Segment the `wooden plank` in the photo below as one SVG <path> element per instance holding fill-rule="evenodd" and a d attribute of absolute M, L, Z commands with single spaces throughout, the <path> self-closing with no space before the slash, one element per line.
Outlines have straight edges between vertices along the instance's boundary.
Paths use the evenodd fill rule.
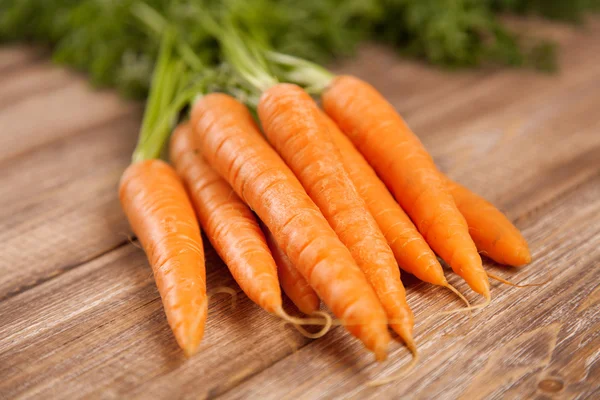
<path fill-rule="evenodd" d="M 600 337 L 594 334 L 600 327 L 598 264 L 600 260 L 600 203 L 596 200 L 600 194 L 600 173 L 586 184 L 541 210 L 528 220 L 527 232 L 536 251 L 536 260 L 532 265 L 512 272 L 510 280 L 519 281 L 542 281 L 552 275 L 552 280 L 541 287 L 520 289 L 493 284 L 494 301 L 490 306 L 474 315 L 472 321 L 465 317 L 434 315 L 438 311 L 456 307 L 456 303 L 434 296 L 420 284 L 409 288 L 409 301 L 417 317 L 416 331 L 422 359 L 417 369 L 394 384 L 377 388 L 366 387 L 365 383 L 371 378 L 392 373 L 408 358 L 404 349 L 393 351 L 390 362 L 383 366 L 374 365 L 371 357 L 355 343 L 351 343 L 339 328 L 331 335 L 299 350 L 296 354 L 277 363 L 226 393 L 225 399 L 253 398 L 330 398 L 340 396 L 351 398 L 466 398 L 530 398 L 537 394 L 550 394 L 555 386 L 567 398 L 591 396 L 593 390 L 597 389 Z M 167 384 L 166 380 L 152 382 L 155 386 Z"/>
<path fill-rule="evenodd" d="M 133 397 L 133 393 L 159 377 L 174 372 L 195 380 L 198 376 L 202 377 L 203 390 L 189 393 L 195 398 L 217 384 L 222 387 L 229 387 L 256 370 L 261 370 L 288 354 L 305 340 L 257 307 L 244 296 L 240 295 L 235 309 L 231 310 L 228 296 L 214 296 L 210 303 L 209 323 L 202 346 L 201 356 L 185 361 L 173 338 L 165 319 L 160 300 L 143 252 L 132 245 L 126 245 L 83 266 L 0 303 L 0 383 L 0 394 L 4 397 L 36 398 L 59 394 L 63 398 L 112 398 Z M 208 284 L 212 289 L 226 285 L 240 291 L 212 249 L 207 248 Z M 173 394 L 159 389 L 151 397 L 167 397 Z M 179 388 L 176 397 L 185 393 Z"/>
<path fill-rule="evenodd" d="M 563 141 L 565 131 L 542 129 L 548 127 L 548 122 L 559 122 L 562 118 L 564 129 L 570 131 L 574 130 L 564 124 L 588 124 L 596 122 L 595 114 L 585 115 L 582 123 L 561 117 L 561 111 L 574 107 L 588 106 L 595 101 L 600 83 L 600 71 L 594 67 L 596 61 L 582 69 L 577 68 L 566 70 L 564 78 L 555 80 L 539 80 L 533 79 L 532 94 L 505 98 L 496 111 L 463 120 L 457 128 L 452 125 L 461 118 L 453 118 L 448 122 L 452 127 L 444 133 L 442 119 L 433 120 L 422 125 L 416 123 L 416 130 L 426 143 L 435 152 L 434 156 L 441 165 L 454 170 L 473 170 L 471 164 L 476 158 L 487 159 L 488 154 L 503 148 L 520 149 L 510 142 L 528 135 L 527 139 L 552 134 L 562 134 Z M 520 86 L 528 85 L 517 79 L 505 84 L 508 94 Z M 457 157 L 456 152 L 467 153 L 465 158 L 463 153 Z M 542 149 L 538 144 L 533 150 Z M 522 154 L 515 154 L 513 158 L 517 158 Z M 523 154 L 523 160 L 530 158 Z"/>
<path fill-rule="evenodd" d="M 94 129 L 82 131 L 79 135 L 58 139 L 50 144 L 21 156 L 0 163 L 2 174 L 0 178 L 0 241 L 4 244 L 0 261 L 0 298 L 6 297 L 59 274 L 99 255 L 125 242 L 130 231 L 121 211 L 117 196 L 117 185 L 121 172 L 128 164 L 138 128 L 137 118 L 133 116 L 123 118 Z"/>
<path fill-rule="evenodd" d="M 73 74 L 65 69 L 57 66 L 52 66 L 49 61 L 45 60 L 41 62 L 29 63 L 16 70 L 11 73 L 5 73 L 0 76 L 0 84 L 1 92 L 0 101 L 0 114 L 2 109 L 34 95 L 60 88 L 70 83 L 73 78 Z"/>
<path fill-rule="evenodd" d="M 118 97 L 116 93 L 109 91 L 93 91 L 88 83 L 81 77 L 73 75 L 71 81 L 67 86 L 25 99 L 0 110 L 0 131 L 16 133 L 0 136 L 0 161 L 12 158 L 57 139 L 69 136 L 103 123 L 111 119 L 115 119 L 131 114 L 137 110 L 139 106 L 124 101 Z"/>
<path fill-rule="evenodd" d="M 34 62 L 23 57 L 27 62 L 0 81 L 0 130 L 15 133 L 0 136 L 0 225 L 0 239 L 4 244 L 0 265 L 3 278 L 0 284 L 0 299 L 5 298 L 56 276 L 125 242 L 130 232 L 115 195 L 120 174 L 129 162 L 139 126 L 140 113 L 137 105 L 123 101 L 113 92 L 95 92 L 82 77 L 45 62 Z"/>
<path fill-rule="evenodd" d="M 537 191 L 547 189 L 554 193 L 560 192 L 563 186 L 578 182 L 598 170 L 598 163 L 594 161 L 594 153 L 600 146 L 600 135 L 595 134 L 600 127 L 600 119 L 594 111 L 600 103 L 600 74 L 596 80 L 574 89 L 569 102 L 562 102 L 556 98 L 548 99 L 548 105 L 554 105 L 553 112 L 539 119 L 537 113 L 528 114 L 526 109 L 519 115 L 523 128 L 515 134 L 487 135 L 483 132 L 494 132 L 491 129 L 478 133 L 467 133 L 458 140 L 463 144 L 447 146 L 456 148 L 455 154 L 450 153 L 446 155 L 450 160 L 446 169 L 450 175 L 483 195 L 514 216 L 519 215 L 535 206 L 535 202 L 544 202 L 547 198 Z M 568 135 L 568 146 L 560 145 L 566 141 L 564 135 Z M 468 143 L 466 148 L 460 149 L 464 143 Z M 489 127 L 493 126 L 490 120 Z"/>
<path fill-rule="evenodd" d="M 549 353 L 568 351 L 573 359 L 588 360 L 597 341 L 590 337 L 590 345 L 575 350 L 577 342 L 589 336 L 598 323 L 597 296 L 590 292 L 599 285 L 591 266 L 600 259 L 600 249 L 595 244 L 600 238 L 600 224 L 588 224 L 581 230 L 579 224 L 600 212 L 600 203 L 592 201 L 600 194 L 600 174 L 582 187 L 536 213 L 529 222 L 528 231 L 535 231 L 533 245 L 539 251 L 536 264 L 519 270 L 510 279 L 540 282 L 550 272 L 554 280 L 546 286 L 521 290 L 494 284 L 495 302 L 487 309 L 475 315 L 472 323 L 464 316 L 433 316 L 435 312 L 460 305 L 448 292 L 418 284 L 409 285 L 409 299 L 418 319 L 417 331 L 424 360 L 406 381 L 373 392 L 362 385 L 368 377 L 382 368 L 371 366 L 372 357 L 338 327 L 325 338 L 311 343 L 287 330 L 241 295 L 236 309 L 230 310 L 227 298 L 219 297 L 211 301 L 208 329 L 199 355 L 186 362 L 177 348 L 166 323 L 150 271 L 140 249 L 127 245 L 68 273 L 0 303 L 0 393 L 7 397 L 34 398 L 54 395 L 72 398 L 174 398 L 203 398 L 225 393 L 226 397 L 279 398 L 303 393 L 306 398 L 340 395 L 347 391 L 361 397 L 367 394 L 443 393 L 460 377 L 460 388 L 465 389 L 470 376 L 480 374 L 479 381 L 499 372 L 492 368 L 497 360 L 504 369 L 514 367 L 503 349 L 512 350 L 508 355 L 525 354 L 515 361 L 518 368 L 530 367 L 538 379 L 557 379 L 551 369 L 541 369 Z M 214 253 L 208 248 L 208 287 L 229 286 L 239 290 Z M 406 350 L 396 349 L 384 371 L 388 371 L 406 359 Z M 586 382 L 577 384 L 560 368 L 560 378 L 568 391 L 571 383 L 581 390 L 590 389 Z M 565 369 L 581 376 L 582 366 L 578 364 Z M 574 223 L 563 228 L 566 213 Z M 464 290 L 464 285 L 453 275 L 452 282 Z M 512 382 L 502 382 L 493 391 L 503 389 Z M 427 376 L 444 380 L 433 385 Z M 513 383 L 529 376 L 523 372 Z M 531 359 L 530 354 L 540 352 L 541 356 Z M 543 347 L 545 339 L 555 346 Z M 457 378 L 451 371 L 461 371 Z M 290 394 L 289 387 L 299 388 Z M 486 361 L 488 354 L 494 362 Z"/>
<path fill-rule="evenodd" d="M 476 398 L 481 393 L 494 397 L 529 397 L 554 393 L 567 398 L 590 392 L 590 382 L 598 381 L 597 347 L 599 278 L 593 274 L 599 261 L 598 176 L 600 78 L 597 66 L 600 49 L 598 22 L 585 34 L 568 30 L 560 38 L 566 43 L 563 73 L 558 78 L 519 71 L 447 73 L 387 56 L 375 64 L 371 56 L 381 49 L 365 48 L 361 58 L 339 70 L 357 73 L 378 85 L 406 117 L 446 171 L 504 208 L 518 223 L 531 243 L 537 263 L 514 272 L 488 263 L 487 267 L 513 280 L 542 281 L 550 271 L 554 279 L 545 287 L 519 290 L 494 284 L 495 303 L 469 321 L 465 316 L 442 317 L 431 314 L 460 305 L 449 292 L 407 280 L 410 300 L 418 319 L 417 333 L 425 359 L 405 381 L 379 389 L 367 389 L 362 385 L 368 377 L 391 371 L 407 359 L 405 350 L 396 350 L 390 363 L 374 367 L 369 356 L 340 327 L 323 339 L 312 343 L 281 326 L 241 295 L 239 307 L 231 312 L 222 296 L 211 302 L 210 324 L 201 354 L 185 363 L 168 329 L 143 252 L 125 244 L 128 229 L 116 199 L 116 184 L 133 148 L 139 114 L 130 116 L 137 108 L 108 93 L 93 94 L 80 77 L 70 84 L 22 94 L 36 85 L 0 80 L 0 87 L 18 96 L 0 109 L 0 128 L 20 134 L 0 136 L 0 240 L 4 245 L 0 260 L 0 341 L 0 397 L 144 398 L 253 397 L 369 396 L 458 397 Z M 209 248 L 209 287 L 237 286 Z M 29 65 L 26 75 L 61 77 Z M 451 281 L 465 292 L 467 287 L 453 276 Z M 18 78 L 21 67 L 10 70 Z"/>

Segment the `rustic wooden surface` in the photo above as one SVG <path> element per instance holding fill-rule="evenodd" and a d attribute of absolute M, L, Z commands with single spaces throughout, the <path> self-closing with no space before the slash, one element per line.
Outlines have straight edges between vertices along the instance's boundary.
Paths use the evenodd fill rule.
<path fill-rule="evenodd" d="M 509 269 L 486 261 L 486 268 L 515 282 L 550 281 L 543 286 L 519 289 L 493 282 L 493 304 L 472 316 L 435 314 L 461 305 L 448 291 L 417 282 L 406 275 L 409 300 L 416 315 L 416 336 L 423 360 L 410 375 L 394 384 L 376 388 L 364 386 L 369 379 L 391 373 L 410 359 L 406 350 L 397 344 L 388 362 L 377 366 L 360 345 L 339 327 L 318 341 L 307 340 L 265 313 L 246 299 L 212 249 L 208 249 L 208 287 L 230 286 L 240 294 L 233 310 L 226 295 L 213 296 L 202 352 L 186 361 L 170 334 L 144 253 L 129 240 L 130 230 L 119 207 L 116 188 L 119 176 L 129 161 L 141 115 L 140 106 L 122 101 L 113 92 L 92 90 L 83 77 L 50 64 L 41 50 L 21 47 L 0 48 L 0 398 L 167 398 L 401 398 L 524 398 L 559 399 L 600 398 L 600 21 L 592 21 L 584 31 L 562 26 L 546 29 L 562 46 L 560 75 L 545 75 L 523 70 L 447 72 L 400 60 L 383 48 L 365 46 L 357 59 L 339 66 L 338 70 L 361 75 L 380 89 L 399 109 L 430 150 L 443 171 L 493 201 L 513 219 L 529 241 L 535 261 L 523 269 Z M 474 301 L 478 298 L 449 271 L 450 281 Z"/>

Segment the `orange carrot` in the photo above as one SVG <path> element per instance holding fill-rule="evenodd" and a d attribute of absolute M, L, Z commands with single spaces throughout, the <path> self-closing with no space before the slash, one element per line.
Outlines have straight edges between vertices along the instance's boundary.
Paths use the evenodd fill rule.
<path fill-rule="evenodd" d="M 258 106 L 258 114 L 265 133 L 271 143 L 300 181 L 307 192 L 320 209 L 342 242 L 349 250 L 358 265 L 377 294 L 388 316 L 392 327 L 402 338 L 412 351 L 415 347 L 412 334 L 414 322 L 412 313 L 406 301 L 406 293 L 400 277 L 400 270 L 392 252 L 383 234 L 360 197 L 345 170 L 341 156 L 328 134 L 328 126 L 324 123 L 322 113 L 309 95 L 296 84 L 277 84 L 263 93 Z"/>
<path fill-rule="evenodd" d="M 348 76 L 339 76 L 334 79 L 322 95 L 323 106 L 326 112 L 349 138 L 372 166 L 391 190 L 402 207 L 409 215 L 433 250 L 437 252 L 452 268 L 458 274 L 463 277 L 473 290 L 490 300 L 489 282 L 475 245 L 469 235 L 467 224 L 455 205 L 442 177 L 423 145 L 389 103 L 370 85 L 356 78 Z"/>
<path fill-rule="evenodd" d="M 328 126 L 330 136 L 336 146 L 340 151 L 344 165 L 359 194 L 364 200 L 369 210 L 384 234 L 393 252 L 400 267 L 423 281 L 442 286 L 448 286 L 443 270 L 435 255 L 409 218 L 389 192 L 387 188 L 348 138 L 341 132 L 337 126 L 326 114 L 322 114 Z"/>
<path fill-rule="evenodd" d="M 338 318 L 345 322 L 348 330 L 362 341 L 380 360 L 385 359 L 390 337 L 388 332 L 386 315 L 374 292 L 357 266 L 347 248 L 342 244 L 321 213 L 291 171 L 262 137 L 247 108 L 229 95 L 215 93 L 203 97 L 194 104 L 192 111 L 192 119 L 197 141 L 203 151 L 204 156 L 213 168 L 228 181 L 235 191 L 258 215 L 272 233 L 277 243 L 299 271 Z"/>
<path fill-rule="evenodd" d="M 132 164 L 125 171 L 120 182 L 120 199 L 122 207 L 149 260 L 164 307 L 168 322 L 174 333 L 176 340 L 187 356 L 195 353 L 203 336 L 207 310 L 206 284 L 203 247 L 198 224 L 184 187 L 176 173 L 168 164 L 156 159 L 150 159 Z"/>
<path fill-rule="evenodd" d="M 247 206 L 233 191 L 230 185 L 209 166 L 193 143 L 193 132 L 189 123 L 182 123 L 173 133 L 170 144 L 170 157 L 179 175 L 183 178 L 191 198 L 201 225 L 211 243 L 232 274 L 236 281 L 249 298 L 268 312 L 275 313 L 282 307 L 281 293 L 277 276 L 277 268 L 269 250 L 264 236 L 253 213 Z"/>
<path fill-rule="evenodd" d="M 457 183 L 447 179 L 447 185 L 459 210 L 465 218 L 469 227 L 470 234 L 481 253 L 499 263 L 514 266 L 522 266 L 532 261 L 527 242 L 516 227 L 511 223 L 503 213 L 483 198 Z"/>
<path fill-rule="evenodd" d="M 308 283 L 277 244 L 272 234 L 267 228 L 263 226 L 263 230 L 269 247 L 277 265 L 278 275 L 281 286 L 286 294 L 299 310 L 306 314 L 312 314 L 319 309 L 320 299 L 312 287 Z"/>

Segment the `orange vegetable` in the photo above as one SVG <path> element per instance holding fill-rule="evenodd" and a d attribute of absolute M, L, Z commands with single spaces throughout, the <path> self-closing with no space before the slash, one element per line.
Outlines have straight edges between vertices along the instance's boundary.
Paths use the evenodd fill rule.
<path fill-rule="evenodd" d="M 364 343 L 367 348 L 373 351 L 378 359 L 385 359 L 390 338 L 387 328 L 385 312 L 361 271 L 357 266 L 347 248 L 342 244 L 321 213 L 291 171 L 262 137 L 247 108 L 229 95 L 215 93 L 205 96 L 193 105 L 192 118 L 197 140 L 206 159 L 229 183 L 244 202 L 252 208 L 273 234 L 276 242 L 335 315 L 347 324 L 347 329 Z"/>
<path fill-rule="evenodd" d="M 195 353 L 203 336 L 207 310 L 207 303 L 204 253 L 200 231 L 194 212 L 183 185 L 176 173 L 168 164 L 156 159 L 149 159 L 132 164 L 125 171 L 120 182 L 120 199 L 122 207 L 149 260 L 164 307 L 167 319 L 178 343 L 188 357 Z"/>
<path fill-rule="evenodd" d="M 410 219 L 389 192 L 387 188 L 364 158 L 330 118 L 326 114 L 322 113 L 329 129 L 330 136 L 336 146 L 340 151 L 345 168 L 360 195 L 364 200 L 369 210 L 384 234 L 401 268 L 426 282 L 446 287 L 450 286 L 445 278 L 443 270 L 434 253 L 418 231 Z"/>
<path fill-rule="evenodd" d="M 247 206 L 233 191 L 230 185 L 207 164 L 199 150 L 195 148 L 193 141 L 193 132 L 189 123 L 182 123 L 173 133 L 170 144 L 170 158 L 186 185 L 202 228 L 213 246 L 232 274 L 237 283 L 250 299 L 269 312 L 274 313 L 281 309 L 282 305 L 281 295 L 275 262 L 272 257 L 263 234 L 253 213 Z"/>
<path fill-rule="evenodd" d="M 305 279 L 298 271 L 285 254 L 277 244 L 272 234 L 264 225 L 263 228 L 267 242 L 277 266 L 278 275 L 281 286 L 286 294 L 299 310 L 306 314 L 312 314 L 319 309 L 320 299 L 314 290 Z"/>
<path fill-rule="evenodd" d="M 349 138 L 372 166 L 390 189 L 402 207 L 409 215 L 427 242 L 452 268 L 456 273 L 463 277 L 473 290 L 490 300 L 489 281 L 474 243 L 470 236 L 465 219 L 458 210 L 442 176 L 422 144 L 393 108 L 373 87 L 357 78 L 346 76 L 339 76 L 334 79 L 322 95 L 323 106 L 326 112 Z"/>
<path fill-rule="evenodd" d="M 447 179 L 447 185 L 459 210 L 465 218 L 469 227 L 470 234 L 481 253 L 499 263 L 514 266 L 521 266 L 532 262 L 527 242 L 516 227 L 508 220 L 506 216 L 493 205 L 473 192 L 457 183 Z"/>
<path fill-rule="evenodd" d="M 386 240 L 351 181 L 344 168 L 341 156 L 328 134 L 328 127 L 324 122 L 322 113 L 309 95 L 296 84 L 277 84 L 263 93 L 258 106 L 258 114 L 265 133 L 271 143 L 300 181 L 310 197 L 317 205 L 342 242 L 350 251 L 354 259 L 379 297 L 392 327 L 404 340 L 411 349 L 415 348 L 412 333 L 414 322 L 412 313 L 406 301 L 406 293 L 400 277 L 400 272 L 393 253 Z"/>

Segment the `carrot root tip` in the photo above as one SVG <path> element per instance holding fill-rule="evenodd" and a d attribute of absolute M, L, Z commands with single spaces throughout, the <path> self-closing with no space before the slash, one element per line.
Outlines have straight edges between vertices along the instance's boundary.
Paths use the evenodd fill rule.
<path fill-rule="evenodd" d="M 437 315 L 447 315 L 462 312 L 485 308 L 487 306 L 491 303 L 491 296 L 488 291 L 487 295 L 484 295 L 485 300 L 483 303 L 475 305 L 471 305 L 467 307 L 457 309 L 453 310 L 445 311 L 434 314 Z"/>
<path fill-rule="evenodd" d="M 552 278 L 547 279 L 547 280 L 540 283 L 524 284 L 517 284 L 507 280 L 501 277 L 496 275 L 489 272 L 486 272 L 489 278 L 514 287 L 519 288 L 533 287 L 542 286 L 546 284 L 552 280 Z"/>
<path fill-rule="evenodd" d="M 471 305 L 469 301 L 453 286 L 446 282 L 446 283 L 444 286 L 455 294 L 465 303 L 467 307 L 471 307 Z"/>
<path fill-rule="evenodd" d="M 291 316 L 285 312 L 281 307 L 274 313 L 287 323 L 289 323 L 304 336 L 310 339 L 317 339 L 325 335 L 331 328 L 333 324 L 333 321 L 331 317 L 328 313 L 321 311 L 316 311 L 311 315 L 316 315 L 323 318 L 299 318 Z M 323 327 L 317 333 L 312 333 L 303 328 L 303 325 L 322 325 Z"/>

